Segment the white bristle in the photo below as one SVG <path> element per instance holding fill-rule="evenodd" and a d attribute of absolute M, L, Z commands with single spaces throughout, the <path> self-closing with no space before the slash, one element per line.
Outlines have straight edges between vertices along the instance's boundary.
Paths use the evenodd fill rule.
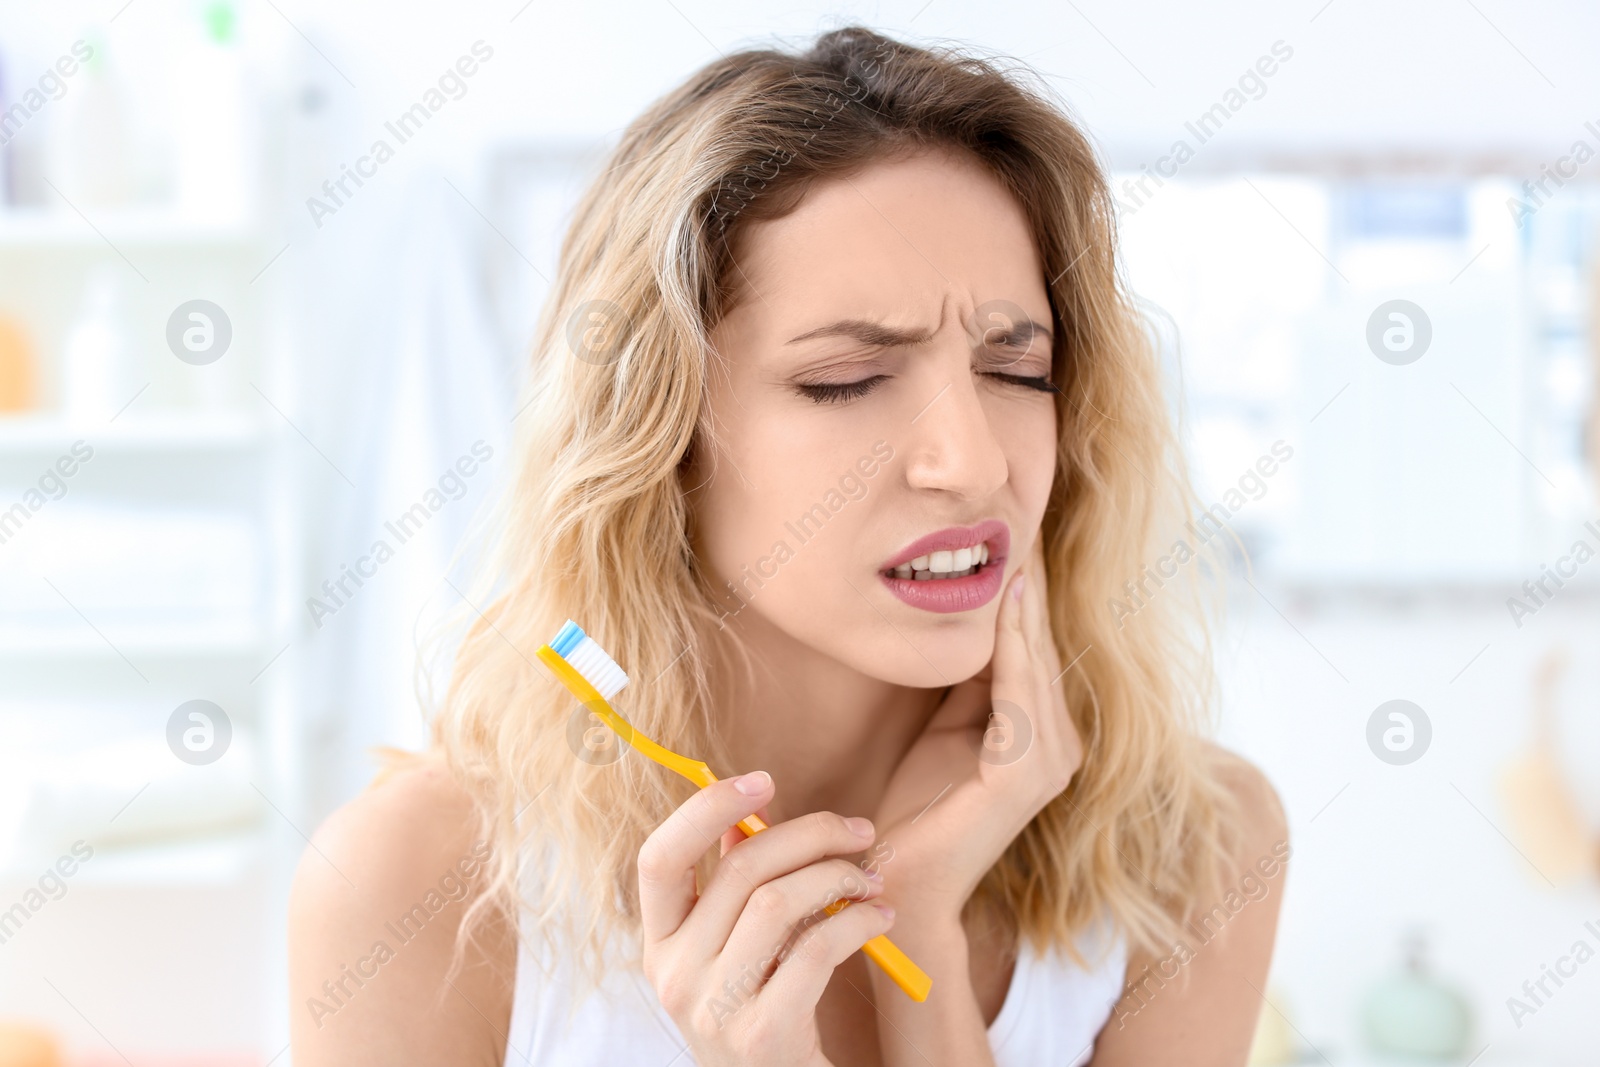
<path fill-rule="evenodd" d="M 628 684 L 629 678 L 616 662 L 590 636 L 586 636 L 564 657 L 607 701 Z"/>

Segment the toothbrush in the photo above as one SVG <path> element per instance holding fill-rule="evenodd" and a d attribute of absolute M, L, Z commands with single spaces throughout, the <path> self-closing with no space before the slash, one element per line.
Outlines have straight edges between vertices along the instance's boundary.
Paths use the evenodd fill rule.
<path fill-rule="evenodd" d="M 569 619 L 549 644 L 540 647 L 535 654 L 576 697 L 633 749 L 704 788 L 718 780 L 704 762 L 692 760 L 665 748 L 639 732 L 609 705 L 608 700 L 628 684 L 628 676 L 601 646 Z M 886 936 L 878 935 L 861 948 L 913 1000 L 924 1003 L 931 989 L 932 979 Z M 747 837 L 767 829 L 767 824 L 753 814 L 736 824 Z M 839 900 L 824 909 L 831 915 L 849 904 L 850 900 Z"/>

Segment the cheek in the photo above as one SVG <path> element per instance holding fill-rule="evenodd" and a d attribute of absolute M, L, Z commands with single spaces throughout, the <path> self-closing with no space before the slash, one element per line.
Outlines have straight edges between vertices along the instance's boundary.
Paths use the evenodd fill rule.
<path fill-rule="evenodd" d="M 874 423 L 847 428 L 812 411 L 774 404 L 760 411 L 747 403 L 737 425 L 722 424 L 720 463 L 715 475 L 697 495 L 698 550 L 720 597 L 720 608 L 747 623 L 761 621 L 802 644 L 845 662 L 853 662 L 865 630 L 881 629 L 881 620 L 857 588 L 872 579 L 871 568 L 863 568 L 861 549 L 893 476 L 893 465 L 878 464 L 872 452 L 880 427 Z"/>
<path fill-rule="evenodd" d="M 905 655 L 903 639 L 887 627 L 867 597 L 881 595 L 869 556 L 874 520 L 881 522 L 891 471 L 879 471 L 853 498 L 842 484 L 866 450 L 858 454 L 794 460 L 787 476 L 757 503 L 747 499 L 746 514 L 738 520 L 740 546 L 727 541 L 725 555 L 737 593 L 725 610 L 738 611 L 743 622 L 770 627 L 798 645 L 868 674 L 904 684 L 935 684 L 922 676 L 921 663 L 907 665 L 902 675 L 885 674 L 885 664 Z"/>
<path fill-rule="evenodd" d="M 700 533 L 698 548 L 721 591 L 731 582 L 738 600 L 768 597 L 798 551 L 797 538 L 785 526 L 805 509 L 803 487 L 819 479 L 812 468 L 817 451 L 794 439 L 802 428 L 769 403 L 762 405 L 753 391 L 735 384 L 711 395 L 717 430 L 715 446 L 703 442 L 697 477 L 702 481 L 694 502 Z M 727 609 L 737 609 L 740 602 L 731 599 Z"/>
<path fill-rule="evenodd" d="M 1054 404 L 1039 403 L 1022 410 L 1013 409 L 991 415 L 991 430 L 996 436 L 1006 457 L 1009 477 L 1016 499 L 1023 508 L 1027 519 L 1036 521 L 1042 517 L 1055 477 L 1058 446 L 1058 423 Z"/>
<path fill-rule="evenodd" d="M 725 457 L 723 469 L 706 491 L 706 505 L 702 510 L 702 551 L 721 589 L 731 582 L 738 600 L 770 599 L 784 582 L 784 577 L 799 557 L 799 543 L 790 528 L 802 509 L 785 479 L 762 477 L 747 471 L 743 477 L 732 465 L 744 466 L 737 458 Z M 728 607 L 738 608 L 737 600 Z"/>
<path fill-rule="evenodd" d="M 727 603 L 728 610 L 749 610 L 759 603 L 763 614 L 793 633 L 789 617 L 817 610 L 834 593 L 853 595 L 841 576 L 846 572 L 842 555 L 847 554 L 875 486 L 851 480 L 860 457 L 870 454 L 870 443 L 852 451 L 855 444 L 814 413 L 779 403 L 759 405 L 748 400 L 730 407 L 738 416 L 720 421 L 715 473 L 698 494 L 699 549 L 721 590 L 731 583 L 738 598 Z"/>

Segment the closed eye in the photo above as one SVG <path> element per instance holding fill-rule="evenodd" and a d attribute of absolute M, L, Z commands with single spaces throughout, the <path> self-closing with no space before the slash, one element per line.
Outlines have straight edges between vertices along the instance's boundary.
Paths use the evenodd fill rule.
<path fill-rule="evenodd" d="M 1048 393 L 1060 393 L 1059 387 L 1047 377 L 1022 376 L 993 371 L 983 373 L 988 377 L 1010 384 Z"/>
<path fill-rule="evenodd" d="M 865 395 L 873 390 L 882 382 L 888 379 L 889 375 L 876 375 L 855 382 L 841 383 L 795 384 L 796 392 L 819 404 L 830 403 L 844 403 Z"/>
<path fill-rule="evenodd" d="M 876 375 L 855 382 L 843 383 L 795 384 L 795 391 L 818 404 L 842 404 L 866 395 L 891 376 L 885 375 Z M 1059 393 L 1059 387 L 1046 376 L 1026 376 L 990 371 L 980 374 L 1007 384 L 1045 393 Z"/>

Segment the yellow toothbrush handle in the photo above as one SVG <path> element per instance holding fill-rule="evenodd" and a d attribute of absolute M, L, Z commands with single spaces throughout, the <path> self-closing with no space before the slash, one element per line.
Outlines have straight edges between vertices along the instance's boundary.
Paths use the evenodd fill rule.
<path fill-rule="evenodd" d="M 752 815 L 743 820 L 738 823 L 739 828 L 745 833 L 747 837 L 752 836 L 758 832 L 768 829 L 768 825 L 758 815 Z"/>
<path fill-rule="evenodd" d="M 574 667 L 546 644 L 535 653 L 571 692 L 626 742 L 657 763 L 687 778 L 702 788 L 716 782 L 717 778 L 703 762 L 689 759 L 662 747 L 633 729 Z M 931 989 L 931 978 L 885 936 L 879 935 L 864 945 L 861 950 L 882 969 L 911 998 L 920 1003 L 925 1001 Z M 768 825 L 756 815 L 751 815 L 737 824 L 747 837 L 768 829 Z M 839 900 L 826 909 L 830 915 L 850 904 L 850 900 Z"/>
<path fill-rule="evenodd" d="M 885 935 L 879 935 L 869 940 L 861 950 L 874 962 L 912 999 L 920 1003 L 927 999 L 932 985 L 931 978 Z"/>

